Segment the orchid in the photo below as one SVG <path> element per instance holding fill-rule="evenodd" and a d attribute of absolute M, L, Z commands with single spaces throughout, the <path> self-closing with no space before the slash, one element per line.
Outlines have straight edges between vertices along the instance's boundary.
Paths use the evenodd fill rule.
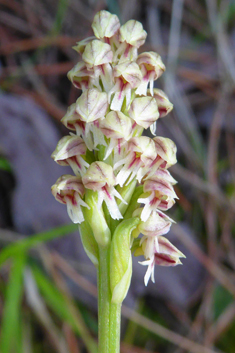
<path fill-rule="evenodd" d="M 144 44 L 147 35 L 141 23 L 131 20 L 121 26 L 117 17 L 106 11 L 99 11 L 95 16 L 92 25 L 94 35 L 78 43 L 74 48 L 81 58 L 67 76 L 74 86 L 82 91 L 80 97 L 69 108 L 61 122 L 72 132 L 60 140 L 51 157 L 59 164 L 71 167 L 75 175 L 63 175 L 52 187 L 52 193 L 58 201 L 67 205 L 68 214 L 73 222 L 78 223 L 83 245 L 87 254 L 98 269 L 99 301 L 99 353 L 111 353 L 119 351 L 119 336 L 120 308 L 129 288 L 132 272 L 132 258 L 131 251 L 134 239 L 139 238 L 139 243 L 134 255 L 144 256 L 145 260 L 140 264 L 148 266 L 144 281 L 146 286 L 150 277 L 154 283 L 154 265 L 167 266 L 174 266 L 181 263 L 179 259 L 185 256 L 163 236 L 167 234 L 174 221 L 163 212 L 173 206 L 177 197 L 174 188 L 176 182 L 167 169 L 176 163 L 176 146 L 170 139 L 158 136 L 152 138 L 142 135 L 148 127 L 155 136 L 157 119 L 164 117 L 172 110 L 173 106 L 164 92 L 154 87 L 154 82 L 165 72 L 165 67 L 159 55 L 153 52 L 145 52 L 138 55 L 138 48 Z M 104 323 L 112 317 L 116 320 L 115 326 L 110 320 L 109 334 Z"/>

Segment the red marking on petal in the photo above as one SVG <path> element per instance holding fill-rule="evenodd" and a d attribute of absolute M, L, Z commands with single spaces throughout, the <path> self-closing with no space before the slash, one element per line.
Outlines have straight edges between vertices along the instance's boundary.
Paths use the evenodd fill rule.
<path fill-rule="evenodd" d="M 106 186 L 105 186 L 103 187 L 102 188 L 102 189 L 108 197 L 111 201 L 112 199 L 112 197 L 106 188 Z"/>
<path fill-rule="evenodd" d="M 163 107 L 160 107 L 158 108 L 160 117 L 163 115 L 165 115 L 167 113 L 167 109 Z"/>
<path fill-rule="evenodd" d="M 158 155 L 153 161 L 150 165 L 150 168 L 156 164 L 156 163 L 162 158 Z"/>
<path fill-rule="evenodd" d="M 67 126 L 70 130 L 71 129 L 75 130 L 74 125 L 70 123 L 68 123 Z"/>
<path fill-rule="evenodd" d="M 138 158 L 134 157 L 131 163 L 129 164 L 128 169 L 129 169 L 137 162 L 141 161 L 140 160 L 140 158 Z M 138 160 L 139 160 L 140 161 L 138 161 Z"/>
<path fill-rule="evenodd" d="M 81 169 L 81 166 L 76 157 L 77 156 L 74 156 L 70 158 L 71 160 L 75 162 L 79 169 Z"/>
<path fill-rule="evenodd" d="M 153 206 L 157 204 L 158 205 L 160 200 L 158 198 L 154 197 L 150 202 L 150 206 Z"/>
<path fill-rule="evenodd" d="M 155 252 L 154 257 L 155 264 L 160 265 L 165 263 L 170 265 L 171 264 L 176 264 L 176 261 L 169 256 L 165 254 L 160 253 L 156 253 Z"/>
<path fill-rule="evenodd" d="M 119 155 L 121 152 L 121 148 L 120 139 L 118 139 L 118 151 Z"/>
<path fill-rule="evenodd" d="M 128 56 L 131 45 L 129 44 L 127 44 L 127 47 L 124 53 L 124 56 L 127 57 Z"/>
<path fill-rule="evenodd" d="M 132 129 L 134 129 L 137 124 L 135 121 L 132 126 Z"/>
<path fill-rule="evenodd" d="M 161 168 L 165 168 L 167 164 L 167 162 L 165 160 L 160 166 Z"/>

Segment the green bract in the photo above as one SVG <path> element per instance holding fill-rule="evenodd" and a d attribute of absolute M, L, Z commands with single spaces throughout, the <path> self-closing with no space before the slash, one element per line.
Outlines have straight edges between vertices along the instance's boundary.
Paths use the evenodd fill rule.
<path fill-rule="evenodd" d="M 131 279 L 132 271 L 132 266 L 131 249 L 130 251 L 131 243 L 131 233 L 136 226 L 137 226 L 139 222 L 139 218 L 131 218 L 123 221 L 119 224 L 114 232 L 111 244 L 110 257 L 110 284 L 112 295 L 112 302 L 117 303 L 121 303 L 124 299 L 128 291 Z"/>

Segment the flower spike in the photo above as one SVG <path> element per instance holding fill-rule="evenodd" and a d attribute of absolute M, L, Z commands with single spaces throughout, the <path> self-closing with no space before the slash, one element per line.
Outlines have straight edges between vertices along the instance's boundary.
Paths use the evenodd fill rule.
<path fill-rule="evenodd" d="M 92 24 L 94 35 L 77 43 L 74 48 L 80 57 L 73 69 L 69 71 L 68 77 L 76 89 L 82 90 L 79 98 L 70 106 L 61 122 L 73 132 L 62 138 L 58 143 L 52 157 L 58 164 L 72 167 L 74 175 L 63 175 L 52 187 L 52 193 L 58 201 L 67 205 L 68 214 L 73 222 L 81 223 L 80 230 L 83 244 L 86 252 L 95 266 L 99 267 L 103 260 L 103 252 L 109 254 L 109 264 L 107 272 L 109 279 L 112 303 L 122 303 L 130 284 L 132 270 L 131 249 L 139 256 L 145 256 L 142 265 L 148 266 L 144 281 L 147 286 L 150 276 L 154 282 L 154 265 L 167 266 L 174 266 L 181 263 L 180 258 L 185 256 L 164 237 L 169 231 L 174 221 L 164 213 L 174 205 L 177 198 L 174 188 L 176 181 L 167 170 L 177 162 L 175 143 L 168 138 L 157 136 L 151 138 L 144 132 L 147 128 L 155 136 L 157 122 L 171 111 L 173 107 L 166 94 L 160 88 L 154 88 L 154 82 L 165 72 L 165 66 L 157 53 L 151 51 L 138 54 L 139 47 L 144 44 L 147 34 L 140 22 L 131 19 L 121 26 L 117 16 L 103 10 L 95 15 Z"/>

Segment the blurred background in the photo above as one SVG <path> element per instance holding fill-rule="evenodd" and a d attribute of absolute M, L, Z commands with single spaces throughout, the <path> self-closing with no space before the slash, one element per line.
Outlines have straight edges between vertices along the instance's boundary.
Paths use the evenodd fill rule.
<path fill-rule="evenodd" d="M 144 288 L 143 277 L 146 269 L 134 259 L 132 286 L 123 306 L 121 353 L 211 353 L 216 352 L 235 353 L 235 274 L 234 218 L 235 212 L 235 104 L 234 99 L 235 77 L 235 2 L 227 0 L 105 0 L 0 0 L 0 248 L 0 308 L 1 324 L 0 353 L 63 353 L 96 352 L 97 326 L 95 269 L 84 253 L 75 225 L 71 225 L 64 206 L 57 203 L 50 193 L 50 187 L 61 174 L 71 171 L 55 164 L 50 157 L 60 137 L 68 133 L 60 122 L 67 109 L 80 94 L 68 80 L 66 74 L 78 60 L 78 54 L 70 48 L 78 41 L 92 34 L 90 25 L 96 12 L 104 8 L 118 15 L 122 24 L 132 18 L 141 21 L 148 34 L 147 41 L 140 51 L 154 50 L 161 55 L 167 68 L 166 73 L 154 84 L 166 92 L 174 106 L 173 113 L 158 122 L 157 134 L 174 140 L 178 149 L 178 164 L 169 170 L 178 181 L 175 191 L 180 199 L 168 214 L 178 223 L 172 227 L 169 238 L 187 256 L 182 265 L 175 268 L 156 268 L 156 283 Z"/>

